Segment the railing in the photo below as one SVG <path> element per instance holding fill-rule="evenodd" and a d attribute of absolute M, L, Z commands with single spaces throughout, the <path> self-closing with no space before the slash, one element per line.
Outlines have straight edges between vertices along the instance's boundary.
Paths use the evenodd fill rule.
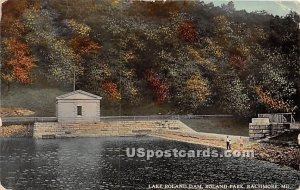
<path fill-rule="evenodd" d="M 179 116 L 177 115 L 149 115 L 147 116 L 103 116 L 99 119 L 104 120 L 134 120 L 132 121 L 139 120 L 175 120 L 179 119 Z"/>
<path fill-rule="evenodd" d="M 295 122 L 295 120 L 293 116 L 293 113 L 276 113 L 272 114 L 258 114 L 258 117 L 261 118 L 269 118 L 271 123 L 284 124 L 294 124 Z"/>
<path fill-rule="evenodd" d="M 1 118 L 3 123 L 6 124 L 28 124 L 36 122 L 56 122 L 57 120 L 57 118 L 55 117 L 3 117 L 5 118 Z"/>
<path fill-rule="evenodd" d="M 110 121 L 108 120 L 129 120 L 133 121 L 138 120 L 170 120 L 191 119 L 200 119 L 210 117 L 234 117 L 231 115 L 147 115 L 145 116 L 102 116 L 101 115 L 100 120 Z M 1 118 L 3 123 L 6 124 L 24 124 L 38 122 L 57 122 L 57 118 L 55 117 L 4 117 L 2 118 Z M 76 121 L 76 119 L 73 120 Z"/>
<path fill-rule="evenodd" d="M 234 117 L 231 115 L 149 115 L 145 116 L 103 116 L 102 115 L 101 120 L 172 120 L 189 119 L 201 119 L 207 117 Z"/>

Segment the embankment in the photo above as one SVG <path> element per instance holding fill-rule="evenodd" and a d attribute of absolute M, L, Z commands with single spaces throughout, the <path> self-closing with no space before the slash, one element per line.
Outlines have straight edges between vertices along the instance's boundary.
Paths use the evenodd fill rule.
<path fill-rule="evenodd" d="M 193 119 L 181 119 L 181 121 L 194 130 L 198 132 L 211 133 L 240 136 L 249 136 L 249 122 L 246 120 L 239 119 L 234 117 L 201 117 L 203 118 Z"/>

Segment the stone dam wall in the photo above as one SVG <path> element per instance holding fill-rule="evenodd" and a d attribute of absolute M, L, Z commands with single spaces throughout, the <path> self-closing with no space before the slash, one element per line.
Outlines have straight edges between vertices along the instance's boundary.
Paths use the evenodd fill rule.
<path fill-rule="evenodd" d="M 159 133 L 164 132 L 180 132 L 191 133 L 195 132 L 179 120 L 163 120 L 165 121 L 157 120 L 151 120 L 149 121 L 108 121 L 76 123 L 69 123 L 47 122 L 38 122 L 34 124 L 33 135 L 34 138 L 61 138 L 84 137 L 90 137 L 113 136 L 132 136 L 147 135 Z"/>
<path fill-rule="evenodd" d="M 279 135 L 288 130 L 289 126 L 284 124 L 274 124 L 270 123 L 268 118 L 253 118 L 252 121 L 253 122 L 249 124 L 249 134 L 250 140 L 254 141 L 256 140 L 260 140 L 265 138 Z"/>

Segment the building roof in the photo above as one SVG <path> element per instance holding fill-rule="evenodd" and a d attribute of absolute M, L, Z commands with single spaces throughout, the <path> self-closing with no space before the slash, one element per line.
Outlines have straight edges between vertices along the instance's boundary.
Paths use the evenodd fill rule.
<path fill-rule="evenodd" d="M 56 97 L 57 100 L 62 99 L 76 100 L 85 99 L 97 99 L 101 100 L 102 98 L 102 97 L 95 95 L 81 90 L 77 90 L 72 92 Z"/>

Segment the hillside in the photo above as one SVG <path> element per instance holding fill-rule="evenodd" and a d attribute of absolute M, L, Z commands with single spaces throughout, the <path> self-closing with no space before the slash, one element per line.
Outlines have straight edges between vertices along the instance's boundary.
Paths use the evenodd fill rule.
<path fill-rule="evenodd" d="M 3 14 L 1 26 L 2 64 L 2 98 L 4 105 L 28 108 L 40 115 L 52 115 L 54 108 L 54 100 L 55 96 L 72 90 L 75 72 L 76 88 L 103 96 L 103 114 L 152 114 L 163 113 L 172 114 L 227 113 L 247 117 L 262 112 L 297 112 L 300 105 L 300 44 L 299 15 L 293 12 L 283 17 L 274 16 L 264 12 L 248 12 L 236 10 L 234 3 L 230 2 L 220 7 L 196 1 L 184 1 L 149 2 L 97 0 L 10 0 L 3 5 Z"/>

